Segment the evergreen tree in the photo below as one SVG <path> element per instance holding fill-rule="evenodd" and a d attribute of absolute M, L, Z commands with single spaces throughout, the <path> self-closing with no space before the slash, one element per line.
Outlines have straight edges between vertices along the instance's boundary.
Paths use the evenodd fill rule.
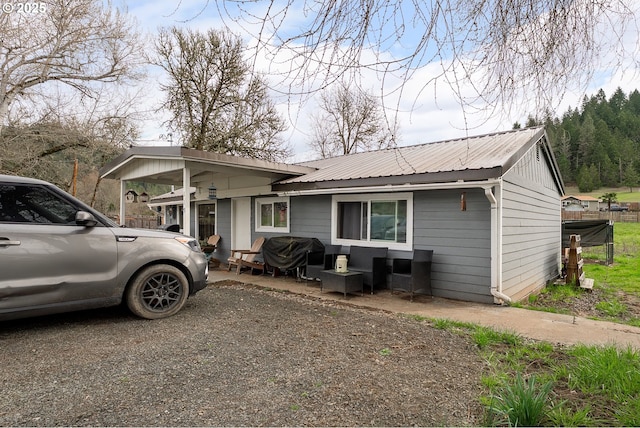
<path fill-rule="evenodd" d="M 629 163 L 626 168 L 624 172 L 623 184 L 627 187 L 629 187 L 629 191 L 633 193 L 633 187 L 637 187 L 640 183 L 640 176 L 634 167 L 632 163 Z"/>
<path fill-rule="evenodd" d="M 635 165 L 640 165 L 640 93 L 637 89 L 630 91 L 628 97 L 622 88 L 618 88 L 609 99 L 603 89 L 591 96 L 585 96 L 579 108 L 570 108 L 559 118 L 549 119 L 544 122 L 564 180 L 569 183 L 575 181 L 581 191 L 593 190 L 601 186 L 618 187 L 622 185 L 632 187 L 638 184 L 628 185 L 629 180 L 634 181 L 634 173 L 639 174 Z"/>
<path fill-rule="evenodd" d="M 591 168 L 584 165 L 580 169 L 577 178 L 577 184 L 580 192 L 588 193 L 596 189 L 594 182 L 594 179 Z"/>

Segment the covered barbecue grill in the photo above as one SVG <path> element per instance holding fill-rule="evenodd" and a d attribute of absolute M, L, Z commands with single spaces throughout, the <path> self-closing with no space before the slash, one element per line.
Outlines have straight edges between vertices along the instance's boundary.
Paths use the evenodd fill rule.
<path fill-rule="evenodd" d="M 324 251 L 324 246 L 321 241 L 315 238 L 309 238 L 286 236 L 269 238 L 264 244 L 262 248 L 263 256 L 265 262 L 269 268 L 277 268 L 280 272 L 296 270 L 299 276 L 301 270 L 306 264 L 306 255 L 308 251 Z"/>

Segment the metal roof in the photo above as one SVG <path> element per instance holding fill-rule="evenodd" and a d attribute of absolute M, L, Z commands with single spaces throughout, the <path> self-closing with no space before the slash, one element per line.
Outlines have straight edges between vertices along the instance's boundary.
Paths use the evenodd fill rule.
<path fill-rule="evenodd" d="M 484 180 L 501 177 L 529 149 L 540 140 L 547 144 L 543 126 L 524 129 L 431 143 L 367 152 L 358 153 L 302 163 L 299 165 L 317 168 L 317 170 L 303 175 L 282 180 L 275 187 L 279 190 L 285 190 L 347 185 L 388 184 L 442 182 Z"/>
<path fill-rule="evenodd" d="M 595 202 L 600 201 L 596 198 L 591 196 L 575 195 L 567 195 L 561 198 L 563 200 L 570 199 L 574 199 L 582 201 L 591 201 Z"/>

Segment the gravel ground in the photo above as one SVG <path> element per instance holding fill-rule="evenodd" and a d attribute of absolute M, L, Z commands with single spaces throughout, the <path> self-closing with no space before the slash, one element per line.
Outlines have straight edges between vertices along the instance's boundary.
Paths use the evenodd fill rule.
<path fill-rule="evenodd" d="M 0 426 L 410 426 L 460 426 L 481 424 L 482 409 L 476 398 L 483 392 L 479 377 L 486 367 L 469 340 L 431 327 L 427 323 L 383 312 L 354 308 L 342 303 L 259 289 L 236 283 L 217 283 L 190 299 L 186 308 L 174 317 L 155 321 L 138 320 L 119 308 L 0 323 L 0 354 L 2 358 L 0 416 Z"/>

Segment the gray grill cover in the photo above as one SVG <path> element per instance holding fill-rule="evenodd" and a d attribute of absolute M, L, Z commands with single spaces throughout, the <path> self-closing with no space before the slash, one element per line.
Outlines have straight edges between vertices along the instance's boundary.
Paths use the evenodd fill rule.
<path fill-rule="evenodd" d="M 264 261 L 270 266 L 279 268 L 281 270 L 289 270 L 304 266 L 306 263 L 306 255 L 308 251 L 324 251 L 324 246 L 321 241 L 315 238 L 308 238 L 283 236 L 268 239 L 264 244 L 262 248 Z"/>

